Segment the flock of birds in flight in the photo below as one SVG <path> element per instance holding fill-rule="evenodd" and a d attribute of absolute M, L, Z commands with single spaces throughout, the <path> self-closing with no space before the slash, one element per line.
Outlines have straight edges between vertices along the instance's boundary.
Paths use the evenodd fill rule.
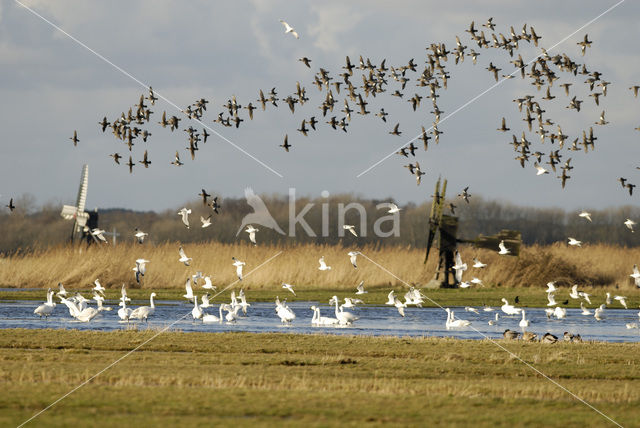
<path fill-rule="evenodd" d="M 424 66 L 420 67 L 412 58 L 405 64 L 388 67 L 384 58 L 378 66 L 362 57 L 355 63 L 347 56 L 341 73 L 335 74 L 320 66 L 311 81 L 325 97 L 319 106 L 323 119 L 312 116 L 302 118 L 298 132 L 306 137 L 323 122 L 335 130 L 347 132 L 355 113 L 363 117 L 372 115 L 387 123 L 392 123 L 384 106 L 375 113 L 366 109 L 371 97 L 381 97 L 386 94 L 409 103 L 415 113 L 424 101 L 431 100 L 432 126 L 421 126 L 416 136 L 396 153 L 400 156 L 414 160 L 419 149 L 414 143 L 420 140 L 426 152 L 431 138 L 438 144 L 443 131 L 438 128 L 443 112 L 436 103 L 452 76 L 447 66 L 452 58 L 455 65 L 463 62 L 469 57 L 476 64 L 482 51 L 489 48 L 506 52 L 516 70 L 506 75 L 492 60 L 486 68 L 496 82 L 520 76 L 545 96 L 525 94 L 513 100 L 524 117 L 529 132 L 534 132 L 541 145 L 548 141 L 550 146 L 546 153 L 537 148 L 523 130 L 520 136 L 513 134 L 510 143 L 517 155 L 515 159 L 524 167 L 531 159 L 538 175 L 557 173 L 563 188 L 571 177 L 572 161 L 563 151 L 575 152 L 583 150 L 587 153 L 594 151 L 596 139 L 593 127 L 609 125 L 603 110 L 598 120 L 574 138 L 564 133 L 561 125 L 545 114 L 552 101 L 562 96 L 552 92 L 555 83 L 569 101 L 565 108 L 580 113 L 583 101 L 571 92 L 579 85 L 571 80 L 584 75 L 584 85 L 589 88 L 589 97 L 599 106 L 610 84 L 598 70 L 589 71 L 586 64 L 577 62 L 564 53 L 551 56 L 541 47 L 542 54 L 526 64 L 518 50 L 523 43 L 538 45 L 541 38 L 532 26 L 524 24 L 519 34 L 512 25 L 507 33 L 497 32 L 492 18 L 482 25 L 489 33 L 475 27 L 474 21 L 465 32 L 469 34 L 472 47 L 467 46 L 457 35 L 454 49 L 449 50 L 444 43 L 433 43 L 428 47 Z M 254 119 L 254 111 L 286 105 L 294 115 L 297 108 L 310 100 L 305 87 L 297 81 L 295 92 L 279 97 L 275 87 L 265 93 L 261 88 L 256 101 L 248 101 L 244 108 L 234 96 L 229 98 L 213 122 L 225 127 L 239 128 L 243 122 Z M 112 120 L 105 117 L 98 123 L 103 133 L 110 127 L 116 139 L 124 143 L 130 152 L 137 140 L 148 141 L 152 134 L 147 128 L 151 123 L 152 109 L 158 99 L 150 86 L 147 95 L 141 95 L 138 103 Z M 181 111 L 181 117 L 163 112 L 158 124 L 172 132 L 180 129 L 180 121 L 186 118 L 205 126 L 201 131 L 191 125 L 182 129 L 188 136 L 187 150 L 193 161 L 201 143 L 206 143 L 210 134 L 203 122 L 209 100 L 201 98 Z M 403 166 L 415 177 L 418 186 L 425 171 L 417 159 Z M 141 159 L 135 162 L 131 153 L 126 163 L 131 174 L 136 163 L 148 168 L 152 163 L 146 148 Z M 583 56 L 592 43 L 586 34 L 583 40 L 577 43 Z M 390 135 L 399 137 L 404 133 L 397 121 L 389 131 Z M 620 183 L 631 195 L 635 186 L 623 177 L 619 177 Z M 280 147 L 288 152 L 293 146 L 287 132 Z M 180 151 L 176 151 L 170 163 L 178 167 L 184 165 L 180 157 Z M 286 22 L 281 20 L 286 32 L 299 39 L 298 33 Z M 125 157 L 116 151 L 110 155 L 117 165 Z M 306 56 L 297 60 L 310 69 L 312 60 Z M 498 131 L 511 131 L 504 116 Z M 630 89 L 637 98 L 640 85 L 632 85 Z M 76 146 L 80 140 L 75 130 L 71 140 Z M 416 88 L 410 96 L 412 82 Z M 337 115 L 332 113 L 341 107 Z"/>

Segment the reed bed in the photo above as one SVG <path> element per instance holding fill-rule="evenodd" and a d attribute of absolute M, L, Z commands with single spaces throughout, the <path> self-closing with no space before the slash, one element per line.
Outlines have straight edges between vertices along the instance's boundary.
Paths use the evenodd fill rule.
<path fill-rule="evenodd" d="M 437 261 L 437 249 L 434 249 L 427 264 L 423 264 L 424 248 L 368 245 L 358 249 L 364 256 L 359 256 L 357 270 L 350 264 L 347 252 L 357 248 L 311 244 L 289 245 L 261 245 L 210 243 L 188 244 L 183 246 L 187 254 L 194 259 L 190 267 L 178 262 L 178 243 L 166 243 L 157 245 L 124 244 L 116 246 L 64 246 L 18 254 L 0 259 L 0 287 L 39 288 L 55 287 L 59 281 L 69 288 L 85 288 L 98 277 L 106 288 L 118 288 L 124 283 L 130 288 L 157 289 L 182 288 L 187 277 L 198 271 L 211 276 L 214 285 L 223 287 L 237 280 L 231 257 L 246 262 L 242 284 L 245 289 L 268 290 L 279 288 L 283 282 L 293 283 L 300 290 L 330 289 L 334 290 L 351 289 L 362 280 L 369 287 L 401 287 L 407 284 L 423 286 L 433 278 Z M 486 287 L 544 287 L 549 280 L 563 286 L 635 288 L 629 275 L 634 264 L 640 262 L 640 248 L 630 248 L 600 244 L 576 248 L 558 244 L 550 246 L 523 246 L 519 257 L 501 256 L 494 252 L 466 246 L 459 248 L 463 259 L 471 266 L 473 256 L 479 258 L 489 266 L 483 270 L 469 268 L 465 276 L 468 281 L 474 276 L 482 279 Z M 148 259 L 147 272 L 138 285 L 132 269 L 137 258 Z M 332 269 L 324 272 L 318 270 L 318 259 L 323 256 Z"/>

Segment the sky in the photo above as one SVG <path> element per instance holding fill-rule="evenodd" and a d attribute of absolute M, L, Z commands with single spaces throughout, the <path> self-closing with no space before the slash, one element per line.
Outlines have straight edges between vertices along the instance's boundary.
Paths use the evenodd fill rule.
<path fill-rule="evenodd" d="M 296 2 L 255 0 L 234 2 L 134 0 L 108 2 L 24 0 L 24 4 L 74 37 L 77 43 L 12 0 L 0 0 L 0 120 L 2 124 L 0 201 L 31 193 L 38 203 L 74 203 L 83 163 L 90 166 L 87 208 L 124 208 L 160 211 L 196 199 L 202 188 L 223 197 L 242 197 L 247 186 L 262 194 L 287 194 L 290 187 L 299 195 L 319 197 L 322 191 L 419 203 L 430 197 L 438 176 L 449 179 L 449 196 L 468 186 L 470 194 L 527 206 L 595 209 L 636 203 L 637 195 L 630 197 L 616 179 L 622 176 L 640 185 L 640 131 L 640 103 L 627 88 L 640 82 L 640 4 L 627 0 L 577 33 L 577 31 L 618 1 L 447 1 L 356 1 Z M 537 177 L 532 163 L 521 169 L 509 142 L 527 128 L 512 100 L 525 94 L 543 97 L 527 80 L 509 79 L 496 86 L 492 74 L 484 68 L 491 62 L 509 73 L 515 70 L 505 50 L 477 48 L 465 31 L 474 20 L 478 29 L 491 16 L 499 32 L 508 34 L 510 25 L 519 33 L 523 24 L 533 25 L 549 55 L 565 53 L 611 83 L 607 96 L 597 107 L 582 82 L 586 76 L 561 74 L 551 91 L 558 97 L 547 105 L 545 116 L 560 124 L 571 141 L 592 125 L 598 138 L 594 153 L 567 152 L 574 168 L 564 190 L 553 173 Z M 364 118 L 354 113 L 346 134 L 325 124 L 307 137 L 296 131 L 302 119 L 323 114 L 317 108 L 325 97 L 311 82 L 321 66 L 337 79 L 347 55 L 356 63 L 360 55 L 377 64 L 403 66 L 412 58 L 422 71 L 429 44 L 444 42 L 450 51 L 455 47 L 455 36 L 480 53 L 475 67 L 470 58 L 456 66 L 451 56 L 445 66 L 451 75 L 447 90 L 439 90 L 438 106 L 443 112 L 440 141 L 416 156 L 426 174 L 419 187 L 404 165 L 414 161 L 394 155 L 361 174 L 419 134 L 420 126 L 432 126 L 431 102 L 425 99 L 415 113 L 405 99 L 428 91 L 415 86 L 415 72 L 402 100 L 389 96 L 399 85 L 390 79 L 388 92 L 368 101 L 374 114 L 382 107 L 390 113 L 386 124 L 372 114 Z M 139 163 L 130 175 L 125 165 L 117 166 L 108 155 L 117 151 L 127 159 L 130 151 L 108 131 L 102 134 L 97 121 L 118 117 L 148 92 L 142 85 L 150 85 L 169 102 L 158 100 L 147 129 L 153 134 L 147 143 L 137 141 L 131 154 L 137 162 L 146 149 L 153 164 L 146 170 Z M 276 88 L 281 99 L 294 92 L 297 81 L 306 88 L 310 101 L 291 114 L 286 106 L 256 110 L 253 122 L 246 118 L 239 129 L 223 127 L 213 121 L 233 94 L 241 105 L 257 104 L 258 90 Z M 210 101 L 202 121 L 219 133 L 201 145 L 194 162 L 188 157 L 186 133 L 161 128 L 157 123 L 163 111 L 179 115 L 174 105 L 185 107 L 201 97 Z M 564 108 L 569 103 L 558 84 L 573 81 L 572 94 L 585 101 L 580 113 Z M 542 51 L 523 41 L 518 51 L 527 63 Z M 582 58 L 578 42 L 588 33 L 593 43 Z M 279 19 L 288 21 L 300 35 L 299 40 L 285 33 Z M 179 168 L 170 164 L 177 149 L 185 165 Z M 511 131 L 502 134 L 496 130 L 504 116 Z M 293 147 L 288 154 L 280 146 L 286 133 Z M 608 126 L 593 125 L 604 108 Z M 387 134 L 395 123 L 400 123 L 401 137 Z M 69 138 L 76 129 L 81 142 L 75 148 Z M 312 60 L 310 70 L 297 60 L 305 55 Z M 336 92 L 339 107 L 331 114 L 341 118 L 342 98 Z M 183 119 L 181 128 L 202 125 Z M 549 141 L 535 148 L 548 153 Z M 536 134 L 526 132 L 530 142 L 537 139 Z"/>

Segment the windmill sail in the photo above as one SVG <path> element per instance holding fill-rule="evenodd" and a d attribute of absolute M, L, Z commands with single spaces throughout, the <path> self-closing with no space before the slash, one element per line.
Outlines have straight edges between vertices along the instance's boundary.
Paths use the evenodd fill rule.
<path fill-rule="evenodd" d="M 75 206 L 64 205 L 61 212 L 61 216 L 67 220 L 74 220 L 74 226 L 72 232 L 72 236 L 76 233 L 82 232 L 90 215 L 84 211 L 85 207 L 88 188 L 88 165 L 84 164 L 78 194 Z"/>

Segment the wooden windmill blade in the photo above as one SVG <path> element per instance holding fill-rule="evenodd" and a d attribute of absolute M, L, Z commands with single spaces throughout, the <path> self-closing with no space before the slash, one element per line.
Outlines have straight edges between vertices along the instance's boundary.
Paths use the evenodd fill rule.
<path fill-rule="evenodd" d="M 75 234 L 83 231 L 86 225 L 89 215 L 85 210 L 88 187 L 88 165 L 84 165 L 83 168 L 76 203 L 74 206 L 68 205 L 64 205 L 61 212 L 61 216 L 67 220 L 74 220 L 74 224 L 72 229 L 71 240 L 73 241 Z"/>
<path fill-rule="evenodd" d="M 438 178 L 435 187 L 429 218 L 429 229 L 424 264 L 426 264 L 430 253 L 431 248 L 438 232 L 441 224 L 444 206 L 444 202 L 446 191 L 447 181 L 445 178 L 442 188 L 442 194 L 440 190 L 440 178 Z"/>

